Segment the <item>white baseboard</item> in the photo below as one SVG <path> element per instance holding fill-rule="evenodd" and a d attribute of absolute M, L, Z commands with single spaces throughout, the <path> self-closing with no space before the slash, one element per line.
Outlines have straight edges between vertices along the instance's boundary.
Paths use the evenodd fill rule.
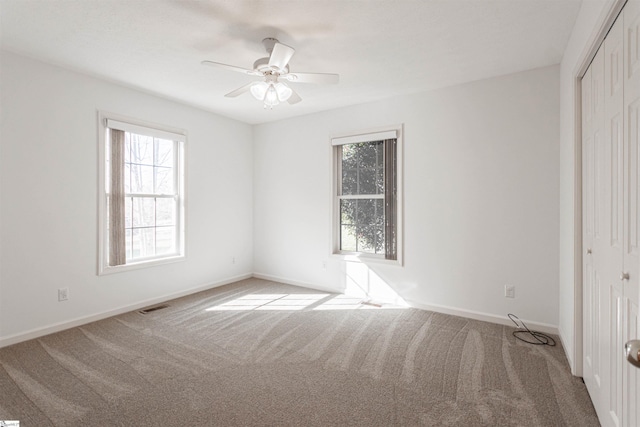
<path fill-rule="evenodd" d="M 562 344 L 565 355 L 569 364 L 572 375 L 576 376 L 580 376 L 576 374 L 576 367 L 573 360 L 573 353 L 568 351 L 569 347 L 565 345 L 565 341 L 563 337 L 563 332 L 562 334 L 560 330 L 558 334 L 559 335 L 561 343 Z"/>
<path fill-rule="evenodd" d="M 448 314 L 477 320 L 504 325 L 513 326 L 515 327 L 514 323 L 505 315 L 504 317 L 492 314 L 445 306 L 419 303 L 414 301 L 407 301 L 408 304 L 413 307 L 445 314 Z M 523 319 L 520 319 L 525 323 L 527 327 L 533 331 L 537 331 L 551 334 L 558 335 L 558 330 L 557 326 Z"/>
<path fill-rule="evenodd" d="M 439 305 L 425 304 L 413 301 L 405 301 L 412 307 L 430 311 L 458 316 L 502 325 L 515 326 L 513 322 L 505 315 L 504 317 L 486 313 Z M 318 290 L 334 293 L 342 293 L 342 290 L 319 285 L 301 282 L 283 277 L 260 273 L 254 273 L 253 277 L 266 280 L 293 285 Z M 522 319 L 529 329 L 551 334 L 558 335 L 558 327 L 553 325 Z"/>
<path fill-rule="evenodd" d="M 253 273 L 252 277 L 265 280 L 286 284 L 297 286 L 310 289 L 333 293 L 341 293 L 344 291 L 339 289 L 320 285 L 307 283 L 294 280 L 282 277 L 267 274 L 259 273 Z"/>
<path fill-rule="evenodd" d="M 249 273 L 241 275 L 235 276 L 212 283 L 198 286 L 182 291 L 153 298 L 111 310 L 96 314 L 58 323 L 41 328 L 33 329 L 29 331 L 4 337 L 0 337 L 0 348 L 15 344 L 40 337 L 50 334 L 114 316 L 170 300 L 228 284 L 241 280 L 251 278 L 252 274 Z"/>

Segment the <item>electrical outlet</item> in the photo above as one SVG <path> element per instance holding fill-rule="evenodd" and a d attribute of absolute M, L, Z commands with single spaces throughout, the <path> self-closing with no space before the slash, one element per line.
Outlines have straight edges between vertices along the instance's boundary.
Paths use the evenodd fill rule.
<path fill-rule="evenodd" d="M 67 301 L 68 299 L 69 289 L 67 288 L 61 288 L 59 289 L 58 290 L 58 301 Z"/>
<path fill-rule="evenodd" d="M 325 269 L 327 268 L 327 261 L 322 261 L 322 268 Z"/>
<path fill-rule="evenodd" d="M 513 285 L 505 285 L 505 297 L 510 298 L 515 298 L 515 286 Z"/>
<path fill-rule="evenodd" d="M 236 257 L 234 257 L 236 256 L 232 257 L 231 262 L 233 264 L 237 263 L 236 262 Z"/>

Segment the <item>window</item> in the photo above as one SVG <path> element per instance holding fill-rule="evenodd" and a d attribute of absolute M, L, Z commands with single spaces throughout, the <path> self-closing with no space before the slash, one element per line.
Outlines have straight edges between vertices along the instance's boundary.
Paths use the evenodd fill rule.
<path fill-rule="evenodd" d="M 334 153 L 334 254 L 349 254 L 389 260 L 401 263 L 400 244 L 401 236 L 399 211 L 401 196 L 399 163 L 400 153 L 400 135 L 401 127 L 382 131 L 332 138 Z"/>
<path fill-rule="evenodd" d="M 110 117 L 101 117 L 102 126 L 100 187 L 102 195 L 100 206 L 100 274 L 182 259 L 184 255 L 184 188 L 183 169 L 185 136 L 181 133 L 144 125 L 128 119 L 116 120 Z"/>

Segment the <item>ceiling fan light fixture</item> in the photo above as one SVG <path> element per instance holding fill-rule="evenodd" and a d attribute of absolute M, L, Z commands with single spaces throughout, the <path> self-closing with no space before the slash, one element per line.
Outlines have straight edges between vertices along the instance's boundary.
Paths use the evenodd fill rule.
<path fill-rule="evenodd" d="M 262 81 L 253 83 L 250 88 L 250 91 L 253 97 L 258 100 L 264 102 L 265 108 L 272 108 L 280 103 L 288 100 L 292 96 L 293 90 L 283 83 L 276 81 Z"/>
<path fill-rule="evenodd" d="M 277 82 L 276 84 L 275 82 L 275 89 L 277 93 L 278 97 L 281 102 L 285 102 L 286 101 L 291 97 L 292 93 L 292 89 L 289 88 L 286 84 L 281 82 Z"/>
<path fill-rule="evenodd" d="M 269 84 L 263 81 L 259 81 L 252 84 L 250 88 L 250 91 L 253 97 L 259 101 L 263 101 L 265 98 L 265 96 L 269 87 Z"/>
<path fill-rule="evenodd" d="M 270 107 L 268 108 L 272 108 L 280 103 L 277 92 L 272 82 L 268 86 L 264 99 L 264 104 L 265 108 Z"/>

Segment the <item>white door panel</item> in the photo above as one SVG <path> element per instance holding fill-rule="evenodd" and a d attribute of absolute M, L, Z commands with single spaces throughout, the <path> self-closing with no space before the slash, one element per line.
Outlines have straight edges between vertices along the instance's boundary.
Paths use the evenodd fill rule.
<path fill-rule="evenodd" d="M 584 319 L 583 332 L 584 354 L 584 380 L 592 396 L 597 388 L 593 383 L 595 381 L 593 373 L 593 348 L 592 333 L 596 318 L 593 306 L 594 281 L 593 258 L 593 225 L 592 221 L 593 215 L 593 179 L 594 175 L 593 156 L 592 126 L 593 118 L 591 80 L 592 71 L 590 67 L 582 79 L 582 128 L 583 188 L 582 192 L 583 208 L 583 246 L 585 254 L 583 258 L 583 276 L 584 280 L 583 291 L 583 313 Z"/>
<path fill-rule="evenodd" d="M 623 281 L 623 327 L 621 333 L 623 342 L 640 338 L 638 334 L 638 309 L 640 302 L 640 215 L 639 207 L 640 195 L 640 1 L 629 1 L 624 10 L 625 59 L 624 98 L 624 113 L 625 169 L 624 175 L 625 195 L 624 222 L 625 226 L 623 271 L 628 274 L 628 279 Z M 620 347 L 620 359 L 623 366 L 622 372 L 624 419 L 624 426 L 639 426 L 640 414 L 638 406 L 640 379 L 640 369 L 626 362 L 624 350 Z"/>
<path fill-rule="evenodd" d="M 621 426 L 623 418 L 622 379 L 623 366 L 619 356 L 622 336 L 622 325 L 620 321 L 622 314 L 622 295 L 623 291 L 621 279 L 624 244 L 624 169 L 623 106 L 624 86 L 623 82 L 624 52 L 623 21 L 619 18 L 610 31 L 604 43 L 605 57 L 604 83 L 605 87 L 605 121 L 606 149 L 603 157 L 607 179 L 607 194 L 603 202 L 607 226 L 607 242 L 600 264 L 606 278 L 606 315 L 603 319 L 602 325 L 605 330 L 601 346 L 603 357 L 603 368 L 607 371 L 603 374 L 607 383 L 605 390 L 606 409 L 604 425 Z"/>
<path fill-rule="evenodd" d="M 584 378 L 602 426 L 640 426 L 639 400 L 640 396 L 640 370 L 625 361 L 624 343 L 631 339 L 638 339 L 638 308 L 640 304 L 640 156 L 640 1 L 629 1 L 609 32 L 582 81 L 583 189 L 583 239 L 585 250 L 583 265 L 584 281 L 583 290 Z"/>
<path fill-rule="evenodd" d="M 612 257 L 611 218 L 611 180 L 610 145 L 606 124 L 607 120 L 607 104 L 609 91 L 605 87 L 605 46 L 602 46 L 596 55 L 587 73 L 583 79 L 583 89 L 586 89 L 584 104 L 590 110 L 585 113 L 585 129 L 583 129 L 584 189 L 584 216 L 585 222 L 584 239 L 588 246 L 585 252 L 585 270 L 584 305 L 585 325 L 584 330 L 584 379 L 600 419 L 610 418 L 608 393 L 609 383 L 607 356 L 603 343 L 607 342 L 610 330 L 606 321 L 610 317 L 609 290 L 611 282 L 611 271 L 607 270 L 606 260 Z"/>

